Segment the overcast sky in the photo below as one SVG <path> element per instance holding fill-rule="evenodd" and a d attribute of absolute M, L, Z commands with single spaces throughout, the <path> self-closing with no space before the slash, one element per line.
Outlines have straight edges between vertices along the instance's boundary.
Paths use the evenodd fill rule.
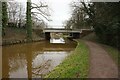
<path fill-rule="evenodd" d="M 50 11 L 51 13 L 50 12 L 51 16 L 50 18 L 53 20 L 49 22 L 48 21 L 48 25 L 50 25 L 52 27 L 59 27 L 59 28 L 63 26 L 63 23 L 64 21 L 69 19 L 71 14 L 70 5 L 68 4 L 70 4 L 72 0 L 43 0 L 46 1 L 50 8 L 52 9 Z M 34 1 L 36 0 L 32 0 Z"/>
<path fill-rule="evenodd" d="M 52 27 L 60 27 L 58 28 L 62 27 L 64 21 L 69 19 L 71 15 L 70 5 L 68 4 L 72 3 L 70 2 L 74 0 L 32 0 L 32 2 L 37 3 L 39 2 L 37 1 L 43 1 L 47 3 L 51 10 L 50 9 L 51 14 L 50 12 L 51 16 L 52 17 L 50 17 L 52 21 L 48 22 L 48 26 L 49 25 Z M 18 0 L 21 2 L 25 2 L 28 0 Z"/>
<path fill-rule="evenodd" d="M 51 13 L 51 17 L 52 21 L 48 23 L 52 26 L 55 27 L 61 27 L 62 26 L 64 21 L 69 19 L 71 14 L 70 5 L 68 4 L 70 4 L 72 0 L 47 0 L 47 2 L 49 2 L 51 9 L 52 7 L 53 12 Z"/>

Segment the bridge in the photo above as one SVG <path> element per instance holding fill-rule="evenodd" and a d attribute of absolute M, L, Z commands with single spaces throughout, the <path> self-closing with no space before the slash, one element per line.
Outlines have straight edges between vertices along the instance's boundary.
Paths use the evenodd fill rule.
<path fill-rule="evenodd" d="M 61 28 L 63 29 L 61 29 L 57 28 L 59 29 L 53 28 L 48 28 L 43 30 L 44 33 L 48 32 L 59 33 L 81 33 L 81 29 L 79 30 L 66 29 Z"/>
<path fill-rule="evenodd" d="M 42 31 L 46 34 L 45 35 L 46 40 L 50 40 L 50 33 L 69 33 L 72 38 L 75 39 L 80 38 L 80 34 L 81 36 L 82 32 L 88 30 L 86 31 L 91 31 L 91 29 L 80 29 L 74 30 L 70 29 L 58 28 L 47 28 Z"/>

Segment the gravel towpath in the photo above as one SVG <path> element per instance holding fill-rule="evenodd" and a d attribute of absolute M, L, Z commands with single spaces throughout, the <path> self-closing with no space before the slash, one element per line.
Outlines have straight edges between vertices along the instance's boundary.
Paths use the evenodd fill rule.
<path fill-rule="evenodd" d="M 88 45 L 88 46 L 90 50 L 90 68 L 88 78 L 118 78 L 118 67 L 117 66 L 105 50 L 99 45 L 93 42 L 87 41 L 84 42 Z"/>

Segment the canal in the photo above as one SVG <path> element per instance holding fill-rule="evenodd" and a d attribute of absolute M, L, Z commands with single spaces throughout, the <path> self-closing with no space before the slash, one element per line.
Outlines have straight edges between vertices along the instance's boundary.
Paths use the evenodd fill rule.
<path fill-rule="evenodd" d="M 48 73 L 52 70 L 64 60 L 66 56 L 67 56 L 71 53 L 70 52 L 74 50 L 76 46 L 76 42 L 68 40 L 65 40 L 61 38 L 59 39 L 52 39 L 49 41 L 43 41 L 34 43 L 20 44 L 7 46 L 3 46 L 2 49 L 2 77 L 5 78 L 40 78 L 44 76 L 44 75 Z"/>

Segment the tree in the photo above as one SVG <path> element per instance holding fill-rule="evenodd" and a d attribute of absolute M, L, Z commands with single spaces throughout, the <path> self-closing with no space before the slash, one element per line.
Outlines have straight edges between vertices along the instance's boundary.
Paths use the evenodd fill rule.
<path fill-rule="evenodd" d="M 9 18 L 9 22 L 8 26 L 17 27 L 21 27 L 21 24 L 24 22 L 22 21 L 26 21 L 25 20 L 24 16 L 25 14 L 24 10 L 25 11 L 23 4 L 22 6 L 22 3 L 19 3 L 16 1 L 11 1 L 13 2 L 8 2 L 8 10 Z M 17 24 L 18 24 L 18 25 L 17 26 Z"/>
<path fill-rule="evenodd" d="M 88 16 L 87 18 L 82 16 L 80 18 L 79 16 L 75 18 L 76 17 L 72 17 L 75 19 L 79 17 L 81 20 L 82 18 L 83 23 L 88 25 L 94 27 L 94 30 L 97 36 L 99 37 L 100 41 L 106 44 L 114 46 L 120 48 L 120 36 L 119 38 L 120 34 L 120 13 L 119 15 L 120 9 L 120 3 L 118 2 L 111 3 L 109 2 L 98 2 L 100 3 L 95 2 L 89 3 L 91 2 L 84 3 L 86 2 L 80 2 L 75 4 L 74 5 L 75 9 L 74 10 L 78 8 L 78 10 L 77 11 L 81 10 L 82 11 L 83 11 L 82 15 L 84 15 Z M 82 24 L 80 20 L 77 23 L 81 25 Z M 77 13 L 77 12 L 74 12 L 73 10 L 73 13 L 77 14 Z M 78 15 L 81 15 L 81 11 L 80 13 L 78 13 Z M 82 5 L 82 9 L 81 7 Z"/>
<path fill-rule="evenodd" d="M 41 15 L 43 17 L 47 20 L 49 21 L 50 20 L 46 17 L 49 16 L 50 16 L 47 11 L 42 11 L 41 7 L 42 8 L 47 7 L 49 6 L 45 5 L 41 2 L 40 1 L 40 5 L 34 4 L 36 3 L 31 3 L 31 0 L 27 0 L 27 6 L 26 19 L 27 19 L 26 22 L 27 32 L 27 36 L 30 40 L 32 37 L 32 16 L 33 14 L 35 18 L 36 15 L 36 19 L 39 20 L 39 18 L 37 17 L 39 13 L 39 17 Z M 38 11 L 34 12 L 30 11 L 33 9 L 36 9 Z M 46 12 L 47 12 L 47 13 L 46 14 Z M 40 20 L 41 22 L 41 19 Z"/>
<path fill-rule="evenodd" d="M 2 36 L 6 35 L 5 34 L 5 29 L 7 26 L 8 20 L 7 7 L 7 2 L 2 2 Z"/>
<path fill-rule="evenodd" d="M 73 25 L 74 23 L 71 17 L 70 19 L 64 22 L 65 26 L 64 24 L 65 29 L 69 29 L 67 30 L 72 29 L 73 29 Z"/>
<path fill-rule="evenodd" d="M 84 7 L 81 2 L 72 2 L 71 6 L 73 10 L 72 13 L 71 22 L 72 20 L 72 25 L 71 26 L 75 29 L 89 28 L 88 23 L 87 24 L 88 18 L 89 18 L 87 13 L 86 12 Z"/>
<path fill-rule="evenodd" d="M 3 39 L 1 38 L 2 36 L 2 2 L 0 0 L 0 37 L 1 35 L 0 39 Z"/>
<path fill-rule="evenodd" d="M 16 23 L 17 19 L 17 15 L 19 7 L 19 4 L 18 3 L 14 1 L 15 2 L 8 2 L 8 7 L 9 19 L 9 23 L 10 21 Z"/>
<path fill-rule="evenodd" d="M 17 27 L 22 27 L 22 24 L 24 24 L 25 18 L 25 9 L 23 5 L 21 4 L 23 3 L 19 3 L 16 1 L 11 1 L 13 2 L 8 2 L 8 12 L 9 16 L 7 17 L 9 17 L 9 21 L 7 22 L 9 22 L 8 26 L 11 26 L 14 27 L 12 26 Z M 17 26 L 17 24 L 18 24 L 18 25 Z"/>
<path fill-rule="evenodd" d="M 37 27 L 37 28 L 42 29 L 46 27 L 47 25 L 45 21 L 45 20 L 50 21 L 49 17 L 50 15 L 49 8 L 48 10 L 48 5 L 46 3 L 39 1 L 39 3 L 35 4 L 37 3 L 32 3 L 32 20 L 34 25 L 33 26 L 34 28 Z M 37 26 L 35 26 L 35 25 L 36 25 Z M 38 26 L 39 26 L 40 27 L 38 27 Z"/>
<path fill-rule="evenodd" d="M 96 22 L 95 29 L 95 31 L 97 35 L 100 39 L 101 41 L 105 43 L 113 46 L 118 47 L 120 48 L 120 39 L 119 41 L 120 37 L 119 38 L 120 34 L 120 31 L 119 33 L 120 29 L 120 18 L 119 18 L 120 16 L 119 11 L 120 13 L 119 7 L 120 9 L 120 3 L 116 3 L 118 2 L 114 3 L 94 3 L 95 7 L 95 18 L 94 18 Z"/>
<path fill-rule="evenodd" d="M 24 20 L 25 22 L 25 11 L 24 13 L 25 9 L 22 4 L 21 2 L 19 5 L 19 15 L 18 13 L 19 18 L 18 21 L 19 19 L 18 27 L 21 28 L 22 26 L 22 29 L 25 24 Z"/>
<path fill-rule="evenodd" d="M 26 17 L 26 21 L 27 33 L 27 37 L 28 39 L 32 39 L 32 26 L 31 13 L 31 0 L 27 0 L 27 6 Z"/>
<path fill-rule="evenodd" d="M 31 6 L 32 12 L 32 17 L 38 21 L 40 21 L 40 22 L 45 20 L 50 21 L 51 21 L 49 18 L 50 14 L 49 10 L 48 5 L 43 2 L 39 1 L 39 3 L 38 4 L 34 3 L 32 3 L 32 8 Z"/>
<path fill-rule="evenodd" d="M 119 19 L 120 15 L 119 13 L 120 11 L 120 3 L 118 2 L 114 3 L 106 2 L 102 3 L 104 2 L 98 3 L 89 3 L 88 6 L 83 2 L 82 3 L 85 9 L 85 12 L 89 15 L 89 19 L 91 23 L 91 24 L 94 28 L 96 35 L 99 37 L 100 41 L 106 44 L 114 46 L 118 48 L 120 48 L 120 36 L 119 38 L 120 34 L 120 17 Z"/>

